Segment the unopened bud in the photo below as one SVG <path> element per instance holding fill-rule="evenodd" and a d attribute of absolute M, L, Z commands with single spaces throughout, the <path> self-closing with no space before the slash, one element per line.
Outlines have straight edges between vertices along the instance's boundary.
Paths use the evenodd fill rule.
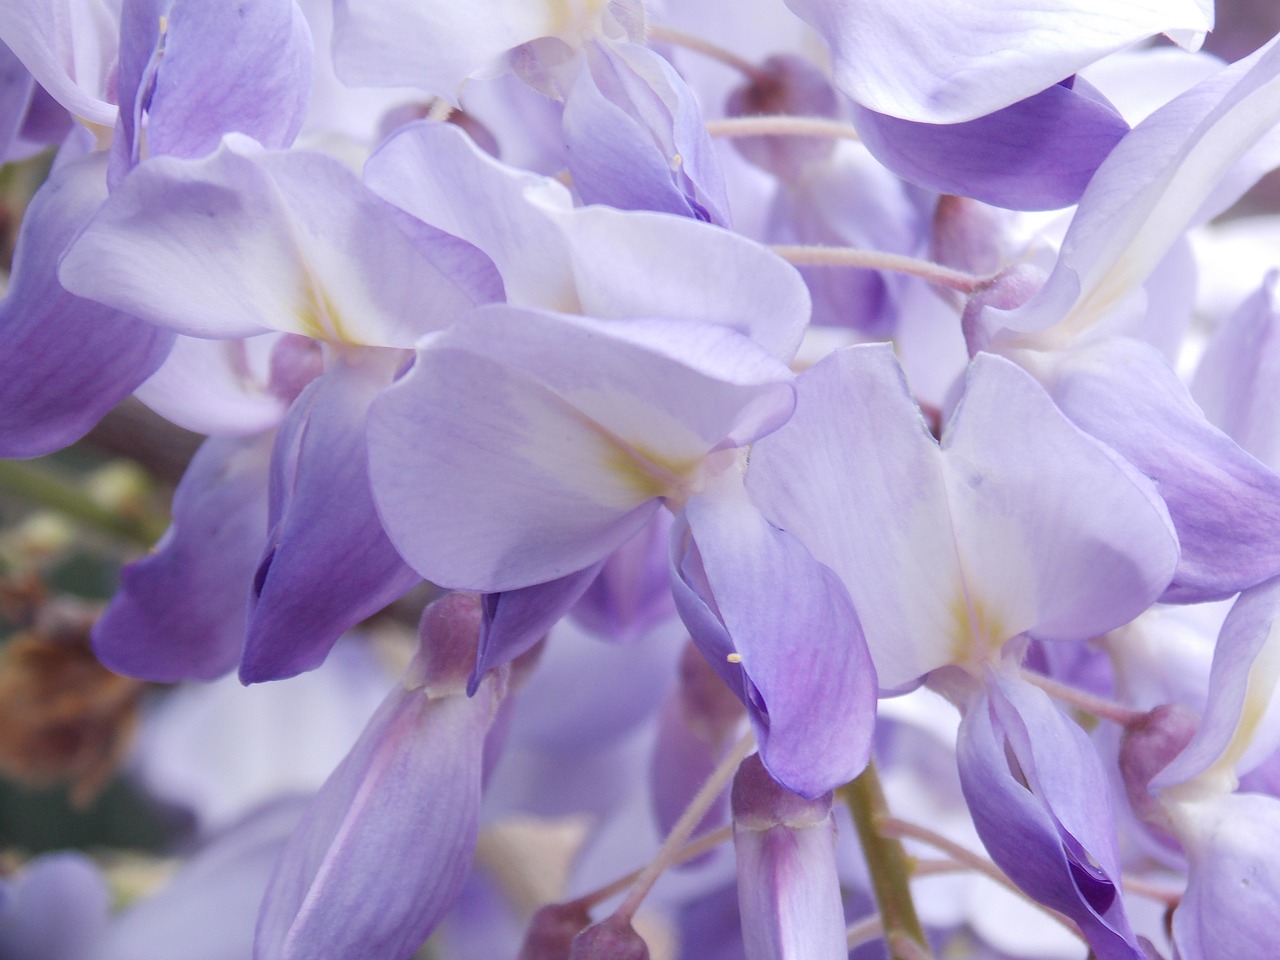
<path fill-rule="evenodd" d="M 783 55 L 768 58 L 748 83 L 734 90 L 728 98 L 725 110 L 730 117 L 772 115 L 836 118 L 838 111 L 838 102 L 834 89 L 821 71 L 801 57 Z M 782 137 L 754 136 L 735 138 L 734 145 L 746 160 L 785 180 L 796 180 L 807 165 L 824 160 L 833 153 L 834 140 L 822 137 Z"/>
<path fill-rule="evenodd" d="M 612 915 L 599 923 L 589 927 L 576 936 L 572 942 L 568 960 L 648 960 L 650 955 L 647 944 L 627 921 Z"/>
<path fill-rule="evenodd" d="M 420 647 L 408 671 L 406 682 L 412 688 L 423 687 L 431 697 L 465 693 L 468 680 L 476 662 L 482 619 L 481 597 L 467 593 L 451 593 L 434 601 L 425 608 L 419 624 Z"/>
<path fill-rule="evenodd" d="M 517 960 L 568 960 L 573 939 L 591 924 L 591 918 L 586 907 L 577 901 L 566 904 L 548 904 L 538 909 L 531 919 Z"/>
<path fill-rule="evenodd" d="M 1190 742 L 1199 724 L 1199 717 L 1192 711 L 1177 704 L 1165 704 L 1155 708 L 1126 726 L 1120 748 L 1119 767 L 1131 808 L 1140 819 L 1163 830 L 1169 830 L 1169 822 L 1159 801 L 1149 790 L 1149 784 Z"/>

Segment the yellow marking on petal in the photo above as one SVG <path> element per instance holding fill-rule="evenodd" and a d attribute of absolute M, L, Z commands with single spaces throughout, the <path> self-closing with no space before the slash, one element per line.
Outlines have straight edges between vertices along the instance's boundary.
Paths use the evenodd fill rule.
<path fill-rule="evenodd" d="M 319 283 L 312 281 L 304 292 L 299 306 L 294 313 L 300 332 L 313 339 L 340 344 L 354 345 L 360 343 L 350 335 L 335 304 L 325 289 Z"/>
<path fill-rule="evenodd" d="M 727 662 L 734 664 L 740 664 L 743 659 L 741 655 L 735 652 L 727 655 L 726 658 Z"/>
<path fill-rule="evenodd" d="M 158 26 L 159 34 L 163 37 L 167 34 L 168 24 L 168 18 L 165 14 L 161 14 L 158 19 Z"/>
<path fill-rule="evenodd" d="M 612 472 L 623 480 L 626 485 L 647 499 L 673 496 L 681 493 L 699 464 L 701 459 L 682 461 L 667 459 L 638 445 L 633 445 L 603 430 L 611 442 L 611 453 L 605 462 Z"/>
<path fill-rule="evenodd" d="M 991 653 L 999 649 L 1008 638 L 1002 623 L 980 598 L 967 595 L 962 588 L 953 598 L 948 608 L 951 618 L 950 630 L 952 662 L 959 665 L 975 664 Z"/>

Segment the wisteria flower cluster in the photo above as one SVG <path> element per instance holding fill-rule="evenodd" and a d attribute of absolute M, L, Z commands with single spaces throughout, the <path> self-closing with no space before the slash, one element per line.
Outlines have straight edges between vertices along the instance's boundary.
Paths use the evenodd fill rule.
<path fill-rule="evenodd" d="M 100 663 L 126 677 L 179 686 L 143 717 L 141 777 L 197 817 L 200 840 L 163 885 L 119 909 L 100 864 L 74 853 L 36 857 L 0 880 L 0 956 L 41 960 L 400 960 L 435 958 L 773 960 L 893 957 L 1267 960 L 1280 904 L 1280 282 L 1276 220 L 1239 216 L 1237 202 L 1280 161 L 1280 49 L 1257 29 L 1255 52 L 1228 62 L 1199 49 L 1215 22 L 1210 0 L 468 0 L 25 0 L 0 5 L 0 154 L 13 163 L 48 154 L 52 167 L 25 211 L 0 316 L 0 457 L 37 458 L 76 443 L 130 394 L 171 423 L 206 437 L 175 490 L 168 532 L 129 566 L 90 635 Z M 411 604 L 416 631 L 392 678 L 369 621 Z"/>

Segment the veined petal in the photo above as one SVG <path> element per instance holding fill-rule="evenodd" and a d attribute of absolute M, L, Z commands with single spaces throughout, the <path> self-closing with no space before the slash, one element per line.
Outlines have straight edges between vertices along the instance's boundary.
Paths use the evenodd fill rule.
<path fill-rule="evenodd" d="M 229 134 L 217 152 L 199 161 L 157 156 L 135 170 L 117 189 L 63 258 L 59 276 L 68 289 L 192 336 L 224 338 L 248 336 L 271 328 L 336 343 L 410 347 L 424 332 L 445 327 L 459 313 L 498 291 L 489 266 L 478 252 L 417 223 L 372 194 L 337 161 L 317 153 L 263 151 L 245 137 Z"/>
<path fill-rule="evenodd" d="M 864 144 L 880 162 L 906 181 L 943 193 L 971 197 L 992 205 L 1018 210 L 1052 210 L 1076 204 L 1096 170 L 1130 128 L 1114 108 L 1085 81 L 1077 79 L 1071 87 L 1059 83 L 988 115 L 960 123 L 937 124 L 906 121 L 859 107 L 854 119 Z"/>
<path fill-rule="evenodd" d="M 45 454 L 74 442 L 161 365 L 170 347 L 174 335 L 130 314 L 68 293 L 57 281 L 57 262 L 63 251 L 106 198 L 104 154 L 93 154 L 62 164 L 36 194 L 23 219 L 9 287 L 0 307 L 0 457 L 29 457 Z"/>
<path fill-rule="evenodd" d="M 404 960 L 418 948 L 451 905 L 467 875 L 476 840 L 484 742 L 501 694 L 492 677 L 472 699 L 458 694 L 432 697 L 423 689 L 399 688 L 390 694 L 347 757 L 321 789 L 286 848 L 261 907 L 254 954 L 255 960 L 316 960 L 336 956 L 374 956 Z"/>
<path fill-rule="evenodd" d="M 997 684 L 965 706 L 957 747 L 961 784 L 976 827 L 993 860 L 1030 896 L 1074 919 L 1100 960 L 1143 960 L 1119 895 L 1119 869 L 1105 776 L 1096 752 L 1080 727 L 1059 713 L 1045 693 L 1018 680 Z"/>
<path fill-rule="evenodd" d="M 1273 470 L 1280 468 L 1280 432 L 1274 428 L 1280 412 L 1280 271 L 1269 272 L 1262 286 L 1215 330 L 1196 369 L 1191 387 L 1192 395 L 1210 421 L 1245 449 Z"/>
<path fill-rule="evenodd" d="M 1200 37 L 1213 26 L 1212 5 L 1204 0 L 1075 0 L 1069 3 L 1017 0 L 961 6 L 930 0 L 880 0 L 853 4 L 830 0 L 787 0 L 787 5 L 817 30 L 832 48 L 836 84 L 859 103 L 881 113 L 924 122 L 955 123 L 987 114 L 1045 89 L 1098 59 L 1157 33 L 1183 31 Z"/>
<path fill-rule="evenodd" d="M 833 572 L 815 560 L 798 538 L 766 521 L 730 472 L 712 489 L 691 499 L 685 510 L 686 534 L 678 523 L 673 540 L 673 576 L 678 610 L 703 654 L 744 702 L 756 732 L 761 756 L 772 777 L 804 797 L 816 797 L 853 779 L 865 766 L 870 755 L 877 691 L 876 674 L 849 594 Z"/>
<path fill-rule="evenodd" d="M 558 181 L 504 165 L 480 149 L 463 131 L 451 124 L 426 122 L 410 125 L 386 141 L 366 162 L 365 180 L 375 193 L 423 222 L 474 245 L 490 257 L 500 273 L 509 303 L 572 312 L 580 310 L 563 238 L 548 216 L 548 210 L 572 208 L 570 193 Z"/>
<path fill-rule="evenodd" d="M 720 448 L 739 446 L 776 427 L 791 412 L 791 376 L 784 366 L 745 338 L 719 326 L 657 321 L 601 322 L 494 306 L 477 311 L 420 350 L 414 368 L 373 406 L 370 422 L 371 469 L 381 514 L 398 548 L 429 581 L 491 593 L 558 579 L 597 562 L 640 530 L 663 496 L 685 497 L 705 456 Z"/>
<path fill-rule="evenodd" d="M 484 614 L 477 660 L 469 682 L 468 692 L 473 694 L 485 673 L 515 659 L 539 643 L 578 600 L 600 571 L 601 562 L 553 581 L 484 596 L 483 601 Z"/>
<path fill-rule="evenodd" d="M 276 426 L 287 411 L 289 399 L 269 390 L 266 358 L 279 335 L 265 335 L 244 340 L 210 340 L 177 336 L 164 364 L 135 390 L 136 397 L 170 421 L 189 430 L 207 435 L 245 435 L 258 433 Z"/>
<path fill-rule="evenodd" d="M 666 59 L 640 44 L 590 43 L 584 49 L 584 62 L 566 100 L 563 119 L 569 168 L 576 191 L 586 204 L 602 203 L 620 209 L 661 211 L 728 227 L 728 206 L 724 177 L 693 92 Z"/>
<path fill-rule="evenodd" d="M 147 104 L 146 146 L 151 155 L 204 156 L 217 148 L 223 133 L 243 132 L 268 148 L 288 147 L 301 125 L 311 84 L 312 56 L 310 31 L 294 0 L 253 0 L 232 5 L 203 3 L 198 0 L 174 0 L 168 10 L 154 89 Z"/>

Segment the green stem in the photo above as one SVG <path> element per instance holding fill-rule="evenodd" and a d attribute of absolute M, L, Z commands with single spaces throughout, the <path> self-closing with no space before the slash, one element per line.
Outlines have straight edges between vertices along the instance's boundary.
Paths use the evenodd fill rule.
<path fill-rule="evenodd" d="M 40 505 L 100 530 L 114 537 L 146 547 L 152 546 L 164 532 L 164 524 L 152 518 L 135 518 L 121 515 L 96 503 L 77 487 L 43 468 L 24 461 L 0 460 L 0 491 Z"/>
<path fill-rule="evenodd" d="M 894 960 L 915 960 L 919 957 L 932 957 L 909 890 L 910 862 L 901 840 L 881 834 L 878 823 L 891 817 L 873 761 L 861 775 L 838 791 L 851 813 L 868 866 L 876 902 L 882 919 L 889 956 Z M 902 945 L 906 940 L 919 949 L 909 949 Z"/>

